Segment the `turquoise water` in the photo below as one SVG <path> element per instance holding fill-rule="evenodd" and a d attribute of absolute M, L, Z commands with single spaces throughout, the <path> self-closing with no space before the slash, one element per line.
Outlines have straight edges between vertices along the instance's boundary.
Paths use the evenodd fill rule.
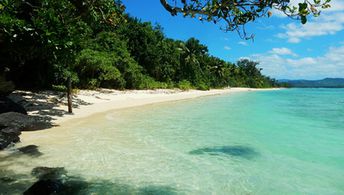
<path fill-rule="evenodd" d="M 9 170 L 17 170 L 16 174 L 29 174 L 32 168 L 38 166 L 63 166 L 71 175 L 80 177 L 89 184 L 81 190 L 81 194 L 190 194 L 344 194 L 344 89 L 288 89 L 284 90 L 241 92 L 232 94 L 145 106 L 102 114 L 73 124 L 54 132 L 48 131 L 25 135 L 22 145 L 35 144 L 44 155 L 37 158 L 23 157 L 12 159 L 11 163 L 1 162 L 0 167 L 6 165 Z"/>

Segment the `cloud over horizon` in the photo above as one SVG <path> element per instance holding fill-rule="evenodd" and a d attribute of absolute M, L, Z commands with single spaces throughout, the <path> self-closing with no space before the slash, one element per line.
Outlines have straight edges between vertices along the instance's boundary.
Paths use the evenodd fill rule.
<path fill-rule="evenodd" d="M 248 57 L 252 60 L 260 61 L 260 65 L 263 69 L 263 73 L 270 75 L 279 79 L 287 78 L 294 79 L 319 79 L 327 77 L 344 77 L 344 63 L 343 59 L 344 53 L 344 44 L 342 44 L 338 47 L 330 47 L 324 55 L 317 57 L 300 57 L 296 58 L 282 57 L 286 54 L 283 53 L 289 53 L 290 50 L 286 48 L 281 49 L 281 48 L 278 49 L 274 48 L 266 53 L 258 54 L 254 54 Z M 289 51 L 287 52 L 275 52 L 278 51 L 283 51 Z"/>

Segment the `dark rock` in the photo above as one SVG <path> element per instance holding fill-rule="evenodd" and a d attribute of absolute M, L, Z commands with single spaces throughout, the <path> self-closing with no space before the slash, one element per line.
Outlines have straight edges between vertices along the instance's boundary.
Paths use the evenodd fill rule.
<path fill-rule="evenodd" d="M 48 195 L 58 193 L 60 192 L 63 185 L 61 181 L 59 180 L 54 180 L 48 179 L 46 180 L 40 180 L 35 183 L 28 189 L 22 194 L 27 195 Z"/>
<path fill-rule="evenodd" d="M 4 126 L 0 126 L 0 150 L 5 148 L 9 145 L 13 143 L 19 142 L 20 140 L 19 136 L 20 134 L 20 130 L 17 128 L 12 127 L 14 128 Z"/>
<path fill-rule="evenodd" d="M 2 150 L 9 146 L 10 144 L 19 142 L 20 140 L 21 139 L 17 136 L 6 136 L 2 134 L 0 134 L 0 150 Z"/>
<path fill-rule="evenodd" d="M 21 113 L 13 112 L 6 112 L 8 113 L 4 113 L 0 114 L 0 150 L 6 148 L 9 144 L 14 143 L 20 141 L 19 136 L 21 133 L 21 131 L 29 131 L 45 129 L 53 126 L 52 125 L 52 124 L 46 121 L 40 117 L 34 116 L 29 116 Z"/>
<path fill-rule="evenodd" d="M 20 129 L 16 127 L 12 127 L 0 126 L 0 132 L 5 134 L 12 135 L 17 135 L 17 136 L 21 134 Z"/>
<path fill-rule="evenodd" d="M 3 113 L 10 112 L 14 112 L 21 113 L 26 115 L 27 113 L 25 109 L 21 105 L 16 103 L 7 97 L 3 96 L 0 96 L 0 114 Z"/>
<path fill-rule="evenodd" d="M 40 117 L 30 116 L 15 112 L 6 112 L 8 113 L 4 113 L 0 114 L 0 126 L 10 127 L 18 129 L 21 131 L 28 131 L 39 130 L 47 128 L 52 126 L 51 124 L 44 121 Z"/>

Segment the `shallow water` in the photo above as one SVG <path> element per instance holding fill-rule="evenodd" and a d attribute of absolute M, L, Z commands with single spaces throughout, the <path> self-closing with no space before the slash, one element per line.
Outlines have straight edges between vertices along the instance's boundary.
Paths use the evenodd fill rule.
<path fill-rule="evenodd" d="M 69 175 L 77 177 L 88 185 L 80 190 L 80 194 L 289 194 L 344 194 L 344 89 L 289 89 L 287 90 L 242 92 L 226 95 L 208 97 L 139 107 L 100 114 L 86 119 L 70 122 L 67 126 L 44 131 L 27 133 L 22 136 L 22 142 L 16 146 L 38 145 L 39 153 L 33 156 L 21 154 L 13 150 L 0 153 L 0 171 L 19 180 L 8 185 L 0 185 L 4 192 L 21 192 L 28 188 L 35 180 L 30 175 L 31 170 L 36 166 L 65 167 Z"/>

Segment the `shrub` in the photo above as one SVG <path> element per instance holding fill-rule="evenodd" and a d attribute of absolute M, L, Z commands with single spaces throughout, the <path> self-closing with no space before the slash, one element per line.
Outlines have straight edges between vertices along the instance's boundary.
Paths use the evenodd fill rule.
<path fill-rule="evenodd" d="M 80 86 L 88 88 L 107 87 L 111 88 L 115 87 L 116 88 L 123 88 L 125 83 L 121 75 L 120 71 L 116 68 L 114 59 L 112 55 L 106 52 L 101 52 L 88 49 L 84 49 L 86 50 L 81 51 L 79 55 L 76 60 L 75 68 L 78 73 L 80 81 Z"/>
<path fill-rule="evenodd" d="M 175 88 L 176 84 L 174 82 L 170 81 L 169 80 L 166 84 L 167 86 L 166 87 L 167 89 L 171 89 Z"/>
<path fill-rule="evenodd" d="M 210 87 L 204 83 L 202 81 L 199 85 L 198 83 L 197 89 L 200 90 L 210 90 Z"/>
<path fill-rule="evenodd" d="M 178 83 L 177 87 L 182 90 L 189 90 L 193 88 L 191 83 L 187 80 L 183 80 Z"/>
<path fill-rule="evenodd" d="M 139 86 L 139 89 L 160 89 L 164 88 L 164 89 L 168 87 L 169 86 L 165 83 L 156 81 L 152 78 L 148 76 L 143 76 L 141 82 Z"/>
<path fill-rule="evenodd" d="M 52 89 L 53 91 L 66 92 L 67 89 L 66 86 L 62 85 L 52 85 Z"/>

